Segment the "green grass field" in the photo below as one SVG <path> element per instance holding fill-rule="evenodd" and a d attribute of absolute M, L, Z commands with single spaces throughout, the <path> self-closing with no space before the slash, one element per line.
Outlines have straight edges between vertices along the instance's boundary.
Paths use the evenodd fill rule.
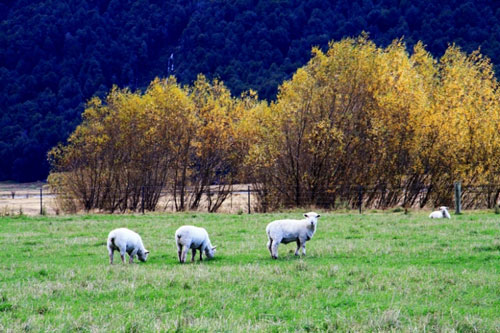
<path fill-rule="evenodd" d="M 467 212 L 450 220 L 429 220 L 426 213 L 374 213 L 358 214 L 322 213 L 316 235 L 307 244 L 307 257 L 294 257 L 295 244 L 279 245 L 279 260 L 272 260 L 266 247 L 265 225 L 272 220 L 282 218 L 301 218 L 301 213 L 239 215 L 194 213 L 137 215 L 101 215 L 58 217 L 13 217 L 0 219 L 0 242 L 2 249 L 0 268 L 0 331 L 90 331 L 129 332 L 174 331 L 391 331 L 500 332 L 500 215 Z M 177 260 L 174 232 L 182 224 L 192 224 L 206 228 L 214 245 L 218 245 L 215 259 L 181 265 Z M 115 265 L 109 266 L 105 239 L 110 230 L 123 225 L 139 233 L 151 254 L 147 263 L 122 264 L 115 252 Z"/>

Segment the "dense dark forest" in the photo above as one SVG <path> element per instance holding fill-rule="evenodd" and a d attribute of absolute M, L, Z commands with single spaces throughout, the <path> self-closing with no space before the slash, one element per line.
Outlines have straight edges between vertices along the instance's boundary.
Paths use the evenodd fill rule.
<path fill-rule="evenodd" d="M 32 181 L 45 179 L 48 173 L 47 151 L 58 142 L 64 141 L 79 122 L 84 103 L 93 95 L 104 96 L 114 84 L 133 89 L 143 89 L 155 76 L 175 75 L 181 83 L 192 83 L 198 73 L 220 78 L 236 96 L 246 89 L 255 89 L 261 98 L 274 100 L 279 84 L 309 60 L 312 45 L 326 48 L 329 41 L 357 35 L 364 31 L 381 47 L 402 36 L 409 48 L 420 39 L 436 57 L 440 57 L 450 42 L 469 52 L 478 48 L 496 64 L 500 64 L 500 3 L 493 1 L 362 0 L 358 1 L 284 0 L 197 1 L 175 0 L 72 0 L 0 1 L 0 180 Z"/>

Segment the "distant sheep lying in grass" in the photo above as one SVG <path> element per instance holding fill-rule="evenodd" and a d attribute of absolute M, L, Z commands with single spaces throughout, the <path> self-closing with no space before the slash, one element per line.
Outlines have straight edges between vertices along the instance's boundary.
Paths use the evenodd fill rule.
<path fill-rule="evenodd" d="M 430 218 L 446 218 L 450 219 L 451 217 L 447 209 L 448 208 L 444 206 L 440 206 L 442 207 L 439 207 L 439 211 L 435 211 L 430 214 L 429 217 Z"/>
<path fill-rule="evenodd" d="M 111 231 L 108 236 L 107 243 L 108 253 L 109 251 L 110 264 L 113 264 L 113 259 L 114 251 L 117 250 L 120 252 L 121 259 L 124 264 L 125 260 L 125 253 L 129 253 L 129 263 L 132 264 L 135 255 L 137 255 L 140 261 L 145 262 L 147 259 L 149 252 L 144 246 L 141 238 L 138 234 L 133 231 L 126 228 L 119 228 Z"/>
<path fill-rule="evenodd" d="M 305 219 L 299 220 L 279 220 L 269 223 L 266 228 L 266 232 L 269 240 L 267 246 L 273 259 L 278 259 L 278 245 L 281 243 L 287 244 L 291 242 L 297 242 L 297 248 L 294 255 L 299 256 L 299 250 L 302 246 L 302 252 L 304 256 L 306 253 L 305 244 L 311 239 L 316 231 L 317 219 L 321 216 L 314 212 L 310 212 L 305 214 L 304 213 Z"/>
<path fill-rule="evenodd" d="M 178 256 L 180 263 L 185 263 L 187 253 L 191 248 L 192 252 L 192 256 L 191 260 L 193 263 L 196 253 L 197 248 L 200 252 L 200 261 L 203 261 L 202 256 L 204 251 L 208 258 L 213 258 L 216 250 L 215 251 L 216 247 L 211 244 L 207 231 L 203 228 L 192 226 L 181 226 L 175 233 L 175 237 L 178 250 Z"/>

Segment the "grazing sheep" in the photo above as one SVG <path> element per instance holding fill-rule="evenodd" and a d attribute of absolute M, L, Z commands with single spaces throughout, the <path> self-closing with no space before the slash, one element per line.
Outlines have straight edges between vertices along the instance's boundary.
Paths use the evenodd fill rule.
<path fill-rule="evenodd" d="M 212 246 L 207 231 L 203 228 L 192 226 L 182 226 L 176 230 L 175 235 L 176 242 L 178 250 L 178 257 L 181 264 L 185 262 L 187 253 L 190 248 L 192 251 L 192 256 L 191 260 L 193 263 L 196 253 L 196 249 L 200 250 L 200 261 L 202 261 L 202 255 L 204 251 L 208 258 L 213 258 L 215 253 L 216 246 Z"/>
<path fill-rule="evenodd" d="M 299 250 L 302 246 L 302 252 L 304 256 L 306 252 L 305 246 L 307 241 L 311 239 L 316 231 L 317 219 L 321 216 L 314 212 L 311 212 L 304 214 L 305 219 L 299 220 L 279 220 L 271 222 L 266 228 L 266 232 L 269 240 L 267 246 L 273 259 L 278 259 L 278 245 L 282 243 L 286 244 L 292 242 L 297 242 L 297 248 L 294 255 L 299 256 Z"/>
<path fill-rule="evenodd" d="M 120 252 L 121 259 L 124 264 L 125 260 L 125 253 L 129 253 L 129 263 L 132 264 L 135 255 L 137 255 L 140 261 L 145 262 L 147 259 L 149 252 L 150 251 L 146 250 L 139 235 L 133 231 L 126 228 L 119 228 L 111 231 L 108 236 L 107 243 L 108 253 L 109 251 L 110 264 L 113 264 L 113 259 L 114 251 L 117 250 Z"/>
<path fill-rule="evenodd" d="M 439 211 L 436 211 L 432 212 L 429 216 L 429 218 L 446 218 L 450 219 L 451 217 L 448 211 L 447 212 L 447 207 L 443 206 L 441 206 L 440 208 L 439 206 Z"/>

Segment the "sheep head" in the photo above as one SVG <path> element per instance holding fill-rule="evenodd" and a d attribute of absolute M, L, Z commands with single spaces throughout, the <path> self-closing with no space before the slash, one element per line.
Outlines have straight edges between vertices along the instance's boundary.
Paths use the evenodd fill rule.
<path fill-rule="evenodd" d="M 207 257 L 211 259 L 212 258 L 214 257 L 216 250 L 216 246 L 212 247 L 211 246 L 207 246 L 205 249 L 205 253 Z"/>
<path fill-rule="evenodd" d="M 320 215 L 314 212 L 311 212 L 303 214 L 313 227 L 316 227 L 318 219 L 320 216 Z"/>
<path fill-rule="evenodd" d="M 443 215 L 443 218 L 451 218 L 451 217 L 447 209 L 449 207 L 443 206 L 439 207 L 439 208 Z"/>
<path fill-rule="evenodd" d="M 145 262 L 147 259 L 149 252 L 150 251 L 146 250 L 143 252 L 139 251 L 137 254 L 138 258 L 141 262 Z"/>

